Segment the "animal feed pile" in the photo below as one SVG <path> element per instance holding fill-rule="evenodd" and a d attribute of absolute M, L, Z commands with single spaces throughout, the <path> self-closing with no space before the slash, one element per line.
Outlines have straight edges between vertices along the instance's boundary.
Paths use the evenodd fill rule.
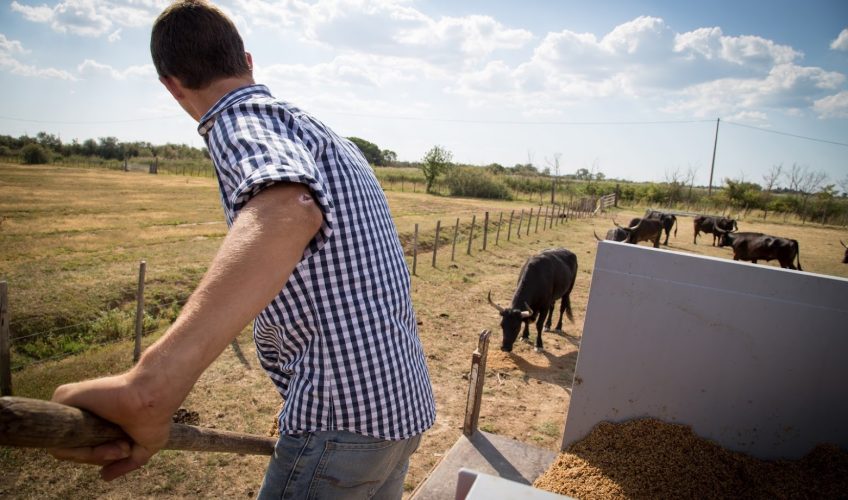
<path fill-rule="evenodd" d="M 763 461 L 741 453 L 730 451 L 712 442 L 696 436 L 688 426 L 665 423 L 655 419 L 641 419 L 618 424 L 600 423 L 585 439 L 570 446 L 533 485 L 537 488 L 585 500 L 598 499 L 713 498 L 779 499 L 848 498 L 848 453 L 832 445 L 820 445 L 799 461 Z"/>

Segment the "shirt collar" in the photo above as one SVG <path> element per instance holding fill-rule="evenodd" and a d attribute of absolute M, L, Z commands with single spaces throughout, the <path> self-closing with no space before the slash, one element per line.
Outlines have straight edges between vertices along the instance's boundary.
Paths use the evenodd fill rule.
<path fill-rule="evenodd" d="M 236 89 L 226 94 L 222 97 L 199 119 L 198 132 L 201 136 L 205 137 L 212 128 L 219 113 L 225 109 L 233 105 L 248 99 L 248 98 L 259 95 L 268 97 L 272 96 L 269 89 L 265 85 L 259 84 L 253 84 Z"/>

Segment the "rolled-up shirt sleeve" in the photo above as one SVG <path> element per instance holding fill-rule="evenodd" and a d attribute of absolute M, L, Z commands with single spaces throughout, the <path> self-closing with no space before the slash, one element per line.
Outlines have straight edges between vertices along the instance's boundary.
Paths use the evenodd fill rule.
<path fill-rule="evenodd" d="M 303 184 L 309 188 L 323 214 L 322 226 L 305 250 L 304 259 L 319 251 L 329 239 L 333 231 L 334 207 L 325 181 L 312 156 L 302 140 L 287 130 L 274 130 L 273 125 L 279 118 L 265 115 L 261 109 L 251 109 L 251 114 L 237 113 L 238 117 L 222 117 L 218 120 L 220 127 L 213 129 L 209 143 L 210 153 L 218 156 L 218 172 L 224 206 L 230 223 L 250 199 L 269 186 L 282 182 Z M 230 112 L 239 112 L 237 108 Z"/>

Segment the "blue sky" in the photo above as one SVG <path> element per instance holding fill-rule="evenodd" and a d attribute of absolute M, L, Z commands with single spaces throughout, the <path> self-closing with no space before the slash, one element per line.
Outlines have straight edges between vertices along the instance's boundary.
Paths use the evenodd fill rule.
<path fill-rule="evenodd" d="M 418 160 L 435 144 L 448 148 L 457 162 L 481 165 L 496 162 L 507 166 L 528 162 L 566 174 L 584 168 L 618 178 L 661 181 L 693 175 L 697 184 L 708 183 L 716 119 L 721 118 L 713 183 L 729 178 L 758 182 L 777 164 L 827 173 L 829 183 L 848 189 L 848 3 L 842 0 L 782 1 L 524 1 L 285 0 L 277 1 L 229 0 L 218 3 L 236 22 L 255 61 L 255 78 L 279 96 L 313 113 L 343 135 L 362 137 L 397 153 L 400 160 Z M 15 136 L 43 131 L 61 136 L 63 141 L 113 136 L 125 141 L 175 142 L 203 146 L 193 123 L 158 82 L 148 54 L 150 24 L 167 3 L 156 0 L 13 0 L 0 6 L 0 133 Z"/>

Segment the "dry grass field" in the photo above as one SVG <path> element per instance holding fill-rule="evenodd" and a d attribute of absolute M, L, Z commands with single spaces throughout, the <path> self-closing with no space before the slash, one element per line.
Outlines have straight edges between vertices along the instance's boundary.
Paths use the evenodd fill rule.
<path fill-rule="evenodd" d="M 438 419 L 413 457 L 407 483 L 409 492 L 421 481 L 461 434 L 471 355 L 481 329 L 493 331 L 480 424 L 486 430 L 552 450 L 559 449 L 592 276 L 596 244 L 592 231 L 602 234 L 613 224 L 605 217 L 572 220 L 549 228 L 507 238 L 503 231 L 496 246 L 494 232 L 490 232 L 486 251 L 482 250 L 481 218 L 486 210 L 495 221 L 500 213 L 530 208 L 530 204 L 446 198 L 418 193 L 386 193 L 403 242 L 410 249 L 415 223 L 419 225 L 419 242 L 431 250 L 437 219 L 443 224 L 436 267 L 431 267 L 431 252 L 419 255 L 413 286 L 413 296 L 437 401 Z M 0 165 L 0 216 L 6 217 L 0 229 L 0 278 L 9 282 L 12 323 L 39 321 L 39 315 L 61 316 L 94 306 L 104 309 L 132 302 L 138 260 L 147 259 L 149 292 L 163 301 L 189 292 L 210 260 L 225 231 L 214 180 L 129 173 Z M 167 451 L 156 455 L 144 469 L 110 483 L 100 481 L 94 468 L 56 462 L 43 451 L 0 448 L 0 496 L 7 498 L 248 497 L 255 496 L 267 458 Z M 523 259 L 542 249 L 556 246 L 568 247 L 578 255 L 579 272 L 572 298 L 576 322 L 565 325 L 566 335 L 545 334 L 546 352 L 534 353 L 531 344 L 518 343 L 512 354 L 500 353 L 499 315 L 485 301 L 488 291 L 498 303 L 509 303 Z M 279 398 L 257 363 L 248 330 L 201 377 L 184 406 L 200 415 L 200 425 L 261 434 L 269 433 Z M 131 344 L 126 340 L 54 362 L 32 365 L 13 374 L 15 395 L 47 398 L 60 383 L 122 371 L 131 366 Z M 848 240 L 845 228 L 767 222 L 756 219 L 740 221 L 740 228 L 799 239 L 804 271 L 848 277 L 848 265 L 840 264 L 843 250 L 838 239 Z M 668 250 L 730 259 L 730 249 L 710 247 L 710 237 L 693 246 L 691 218 L 681 217 L 677 237 L 672 236 Z M 457 244 L 455 261 L 450 261 L 450 239 L 457 216 L 464 235 L 473 214 L 478 222 L 470 257 L 464 239 Z M 644 212 L 642 207 L 617 211 L 619 223 Z"/>

